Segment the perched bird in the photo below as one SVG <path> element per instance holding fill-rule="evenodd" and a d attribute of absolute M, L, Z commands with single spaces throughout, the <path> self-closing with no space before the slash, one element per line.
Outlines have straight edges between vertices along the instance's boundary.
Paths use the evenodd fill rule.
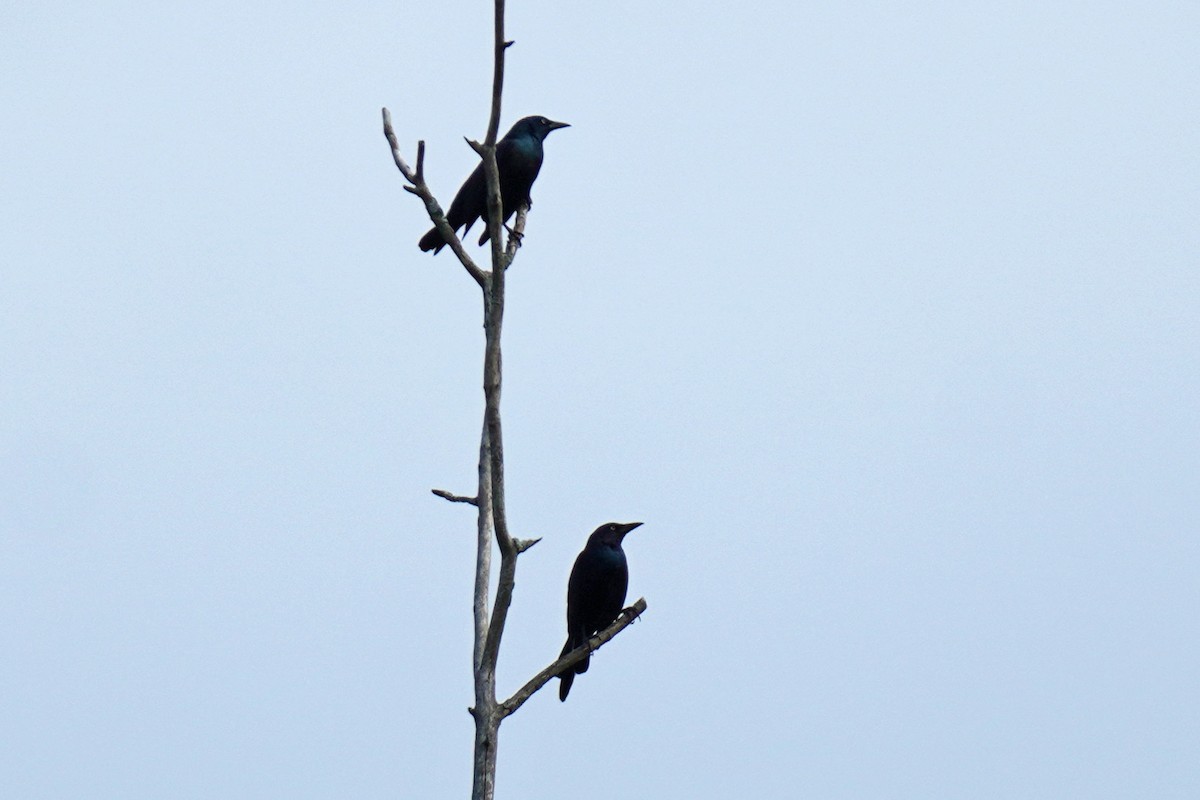
<path fill-rule="evenodd" d="M 584 644 L 589 638 L 612 623 L 622 611 L 628 584 L 628 567 L 622 544 L 624 536 L 643 523 L 608 523 L 597 528 L 590 536 L 584 549 L 576 559 L 569 579 L 567 603 L 568 637 L 559 658 Z M 559 674 L 560 683 L 559 692 L 560 700 L 565 701 L 576 675 L 588 671 L 590 655 Z"/>
<path fill-rule="evenodd" d="M 544 139 L 553 130 L 569 127 L 567 123 L 553 121 L 541 116 L 530 116 L 519 120 L 495 146 L 504 222 L 508 220 L 521 204 L 531 206 L 530 191 L 542 165 Z M 486 216 L 487 205 L 486 182 L 482 160 L 459 189 L 446 216 L 451 227 L 456 231 L 464 225 L 463 236 L 468 232 L 476 220 Z M 447 243 L 435 227 L 426 233 L 418 243 L 421 250 L 439 252 Z M 478 244 L 483 245 L 490 237 L 486 225 Z"/>

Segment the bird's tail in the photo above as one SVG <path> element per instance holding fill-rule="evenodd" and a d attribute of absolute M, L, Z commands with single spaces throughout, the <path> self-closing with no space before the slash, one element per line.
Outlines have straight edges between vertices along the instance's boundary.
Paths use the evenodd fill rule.
<path fill-rule="evenodd" d="M 590 659 L 590 652 L 583 660 L 561 672 L 557 676 L 560 680 L 559 695 L 560 701 L 564 701 L 568 695 L 576 674 L 582 674 L 588 670 Z M 560 654 L 559 659 L 578 647 L 580 643 L 576 643 L 573 638 L 569 637 Z"/>
<path fill-rule="evenodd" d="M 438 231 L 436 227 L 429 230 L 419 241 L 419 246 L 422 251 L 427 252 L 431 250 L 436 254 L 444 247 L 446 243 L 442 236 Z"/>

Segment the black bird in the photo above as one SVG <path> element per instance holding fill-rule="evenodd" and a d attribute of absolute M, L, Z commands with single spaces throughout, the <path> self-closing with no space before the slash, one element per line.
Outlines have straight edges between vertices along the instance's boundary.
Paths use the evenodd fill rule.
<path fill-rule="evenodd" d="M 568 637 L 559 658 L 584 644 L 589 638 L 612 623 L 622 611 L 628 584 L 628 567 L 622 544 L 623 537 L 643 523 L 608 523 L 597 528 L 590 536 L 584 549 L 576 559 L 569 579 L 567 605 Z M 565 701 L 576 675 L 588 671 L 590 655 L 558 675 L 560 682 L 559 695 L 561 701 Z"/>
<path fill-rule="evenodd" d="M 544 139 L 553 130 L 569 127 L 567 123 L 553 121 L 541 116 L 531 116 L 520 119 L 496 145 L 496 156 L 505 223 L 521 204 L 531 206 L 530 191 L 542 165 Z M 454 199 L 446 216 L 451 227 L 456 231 L 464 225 L 463 236 L 468 232 L 476 220 L 486 215 L 487 202 L 484 170 L 482 160 L 461 187 Z M 421 250 L 439 252 L 447 243 L 435 227 L 426 233 L 418 243 Z M 479 244 L 483 245 L 489 238 L 486 222 Z"/>

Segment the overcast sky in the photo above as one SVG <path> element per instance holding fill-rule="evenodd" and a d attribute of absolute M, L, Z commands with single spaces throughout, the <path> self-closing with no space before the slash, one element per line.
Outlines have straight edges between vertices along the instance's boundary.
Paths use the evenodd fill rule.
<path fill-rule="evenodd" d="M 508 280 L 504 400 L 509 520 L 516 536 L 545 538 L 522 558 L 498 679 L 506 695 L 555 658 L 563 641 L 566 574 L 591 529 L 609 520 L 646 522 L 627 539 L 631 598 L 647 597 L 647 615 L 601 652 L 564 703 L 541 692 L 501 729 L 497 798 L 1194 798 L 1200 795 L 1200 413 L 1200 92 L 1196 2 L 855 2 L 743 4 L 513 3 L 503 126 L 532 113 L 572 123 L 549 138 L 524 245 Z M 407 156 L 426 139 L 428 180 L 445 205 L 476 161 L 461 137 L 483 137 L 491 82 L 489 3 L 25 3 L 6 7 L 0 37 L 0 790 L 4 798 L 465 798 L 470 784 L 472 513 L 428 491 L 472 492 L 482 409 L 479 291 L 447 251 L 434 258 L 415 247 L 429 220 L 392 165 L 378 115 L 388 105 Z"/>

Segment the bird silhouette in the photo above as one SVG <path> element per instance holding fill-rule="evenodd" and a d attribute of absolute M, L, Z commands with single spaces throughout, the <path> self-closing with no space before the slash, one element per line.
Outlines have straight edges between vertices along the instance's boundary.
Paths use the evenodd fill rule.
<path fill-rule="evenodd" d="M 610 522 L 597 528 L 590 536 L 583 550 L 575 560 L 568 583 L 567 610 L 568 637 L 559 658 L 585 644 L 589 638 L 612 623 L 622 611 L 628 584 L 628 567 L 622 544 L 625 535 L 642 524 L 641 522 L 623 523 Z M 588 671 L 590 654 L 581 661 L 558 674 L 560 700 L 565 701 L 576 675 Z"/>
<path fill-rule="evenodd" d="M 520 205 L 531 206 L 530 191 L 543 163 L 543 142 L 549 132 L 570 126 L 566 123 L 553 121 L 541 116 L 531 116 L 520 119 L 496 145 L 496 155 L 504 222 L 508 220 Z M 463 235 L 467 233 L 476 221 L 486 214 L 487 202 L 486 181 L 482 160 L 461 186 L 446 215 L 447 221 L 455 231 L 464 226 Z M 435 226 L 420 239 L 419 246 L 422 251 L 439 252 L 447 243 Z M 489 238 L 486 222 L 478 244 L 483 245 Z"/>

